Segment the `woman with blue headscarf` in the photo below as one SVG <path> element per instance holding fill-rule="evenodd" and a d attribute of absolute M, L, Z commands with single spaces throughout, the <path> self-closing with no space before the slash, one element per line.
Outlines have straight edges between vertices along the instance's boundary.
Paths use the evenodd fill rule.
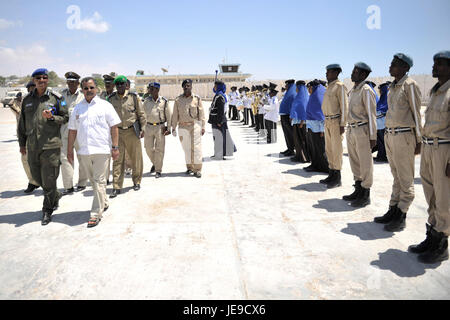
<path fill-rule="evenodd" d="M 318 172 L 329 173 L 329 166 L 325 151 L 324 124 L 325 118 L 322 109 L 322 105 L 323 99 L 326 89 L 324 85 L 326 83 L 317 79 L 308 83 L 308 88 L 310 92 L 310 95 L 306 110 L 307 140 L 307 148 L 309 156 L 311 160 L 311 165 L 303 169 L 309 172 Z"/>
<path fill-rule="evenodd" d="M 232 156 L 233 152 L 237 151 L 228 129 L 226 116 L 225 115 L 225 107 L 227 103 L 226 90 L 226 85 L 221 81 L 216 81 L 213 90 L 215 94 L 210 108 L 208 121 L 212 126 L 214 145 L 214 154 L 210 159 L 217 160 L 225 160 L 224 156 Z"/>
<path fill-rule="evenodd" d="M 377 126 L 377 144 L 373 151 L 373 152 L 378 150 L 377 155 L 374 159 L 377 162 L 388 162 L 385 146 L 384 140 L 385 128 L 385 123 L 386 115 L 388 108 L 387 98 L 388 94 L 390 81 L 387 81 L 379 86 L 380 93 L 380 97 L 377 103 L 377 107 L 376 111 L 377 119 L 376 118 Z"/>
<path fill-rule="evenodd" d="M 310 161 L 308 155 L 306 147 L 306 126 L 301 123 L 302 121 L 306 119 L 306 108 L 309 99 L 309 95 L 307 90 L 305 81 L 300 80 L 296 82 L 296 88 L 297 94 L 294 99 L 292 105 L 290 113 L 291 123 L 293 127 L 293 138 L 295 149 L 295 156 L 291 157 L 291 160 L 295 162 L 305 163 Z"/>

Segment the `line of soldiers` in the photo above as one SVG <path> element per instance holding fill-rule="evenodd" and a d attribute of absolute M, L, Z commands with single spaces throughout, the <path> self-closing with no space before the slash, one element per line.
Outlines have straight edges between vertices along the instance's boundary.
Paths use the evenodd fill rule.
<path fill-rule="evenodd" d="M 329 189 L 342 186 L 341 177 L 343 158 L 343 134 L 346 133 L 348 156 L 355 183 L 353 193 L 341 197 L 353 207 L 364 207 L 370 204 L 370 190 L 373 184 L 373 162 L 388 162 L 394 179 L 388 211 L 384 215 L 374 218 L 374 222 L 384 224 L 385 231 L 394 232 L 405 229 L 407 212 L 414 198 L 414 158 L 422 152 L 420 173 L 428 208 L 429 219 L 426 228 L 426 239 L 418 245 L 410 246 L 409 251 L 419 254 L 418 259 L 426 264 L 448 259 L 448 237 L 450 233 L 450 115 L 449 103 L 450 97 L 450 51 L 441 51 L 434 56 L 433 76 L 439 80 L 430 93 L 431 99 L 425 113 L 425 126 L 421 120 L 421 93 L 418 85 L 408 74 L 413 65 L 413 60 L 408 54 L 398 53 L 393 56 L 389 71 L 394 80 L 379 85 L 380 97 L 375 90 L 376 84 L 367 80 L 372 71 L 369 65 L 363 62 L 356 63 L 351 75 L 354 85 L 349 92 L 338 76 L 342 71 L 340 64 L 331 64 L 326 67 L 326 82 L 317 79 L 305 85 L 305 81 L 286 80 L 285 93 L 279 108 L 279 114 L 287 148 L 281 155 L 292 156 L 291 160 L 302 163 L 311 162 L 304 170 L 329 173 L 325 179 L 319 180 Z M 265 111 L 263 106 L 267 104 L 269 85 L 252 87 L 249 95 L 252 100 L 253 112 L 256 116 L 255 130 L 262 132 L 267 129 L 257 117 Z M 230 96 L 230 103 L 240 104 L 234 89 Z M 241 99 L 244 106 L 248 90 L 243 87 Z M 378 149 L 377 157 L 373 158 L 372 153 Z M 239 113 L 230 120 L 239 120 Z"/>

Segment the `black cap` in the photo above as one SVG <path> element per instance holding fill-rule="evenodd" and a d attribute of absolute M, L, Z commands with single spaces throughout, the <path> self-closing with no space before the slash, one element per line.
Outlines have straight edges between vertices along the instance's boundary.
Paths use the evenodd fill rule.
<path fill-rule="evenodd" d="M 263 88 L 266 89 L 267 89 L 269 88 L 270 87 L 265 84 L 263 84 Z"/>
<path fill-rule="evenodd" d="M 269 82 L 269 87 L 270 89 L 274 89 L 278 86 L 277 85 L 271 82 Z"/>
<path fill-rule="evenodd" d="M 285 83 L 286 85 L 295 83 L 295 80 L 293 79 L 288 79 L 290 80 L 286 80 Z"/>
<path fill-rule="evenodd" d="M 192 84 L 192 80 L 190 79 L 185 79 L 182 83 L 182 87 L 186 86 L 185 85 L 185 84 L 190 83 Z"/>
<path fill-rule="evenodd" d="M 307 83 L 303 80 L 298 80 L 296 83 L 297 87 L 299 85 L 304 85 Z"/>
<path fill-rule="evenodd" d="M 77 73 L 73 72 L 69 71 L 71 72 L 67 72 L 65 75 L 66 80 L 70 80 L 77 81 L 81 78 Z"/>

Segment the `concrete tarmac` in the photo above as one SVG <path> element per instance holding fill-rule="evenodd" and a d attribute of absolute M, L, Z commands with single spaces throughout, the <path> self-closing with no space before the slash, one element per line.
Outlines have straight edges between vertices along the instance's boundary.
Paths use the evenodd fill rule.
<path fill-rule="evenodd" d="M 1 156 L 0 188 L 0 299 L 303 299 L 450 299 L 450 261 L 428 265 L 417 262 L 416 255 L 407 252 L 407 246 L 424 241 L 427 209 L 419 174 L 420 156 L 416 157 L 415 199 L 408 214 L 406 230 L 397 233 L 385 232 L 382 225 L 373 223 L 373 218 L 387 212 L 393 178 L 388 164 L 374 164 L 374 185 L 371 191 L 371 205 L 360 209 L 351 208 L 341 197 L 352 192 L 353 179 L 345 147 L 342 187 L 328 190 L 318 182 L 326 175 L 306 172 L 301 169 L 309 164 L 292 163 L 288 157 L 280 157 L 279 152 L 286 149 L 282 129 L 278 124 L 278 142 L 270 145 L 256 136 L 255 131 L 236 122 L 229 122 L 230 131 L 238 150 L 232 160 L 214 161 L 208 159 L 214 151 L 210 124 L 203 138 L 203 175 L 201 179 L 185 175 L 184 155 L 178 138 L 167 136 L 163 175 L 159 180 L 149 173 L 151 164 L 144 150 L 144 177 L 140 191 L 133 191 L 131 177 L 126 177 L 122 194 L 110 201 L 110 207 L 96 228 L 87 228 L 92 199 L 92 188 L 63 197 L 50 225 L 41 226 L 42 188 L 29 195 L 23 193 L 27 180 L 21 164 L 14 116 L 8 108 L 0 107 L 0 152 Z M 61 174 L 57 184 L 62 191 Z M 77 181 L 77 161 L 74 180 Z"/>

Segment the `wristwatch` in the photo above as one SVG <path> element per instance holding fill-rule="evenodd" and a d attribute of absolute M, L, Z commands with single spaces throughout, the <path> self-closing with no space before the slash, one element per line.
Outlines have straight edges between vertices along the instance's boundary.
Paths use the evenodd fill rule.
<path fill-rule="evenodd" d="M 119 150 L 119 147 L 117 146 L 112 146 L 112 149 L 115 150 Z"/>

